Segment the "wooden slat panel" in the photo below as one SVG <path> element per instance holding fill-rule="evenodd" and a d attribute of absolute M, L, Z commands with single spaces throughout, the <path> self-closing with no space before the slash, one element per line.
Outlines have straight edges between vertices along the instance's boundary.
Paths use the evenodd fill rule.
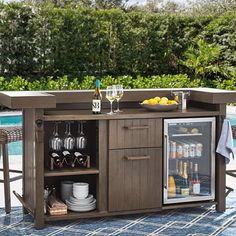
<path fill-rule="evenodd" d="M 10 108 L 43 108 L 56 107 L 56 104 L 64 103 L 71 104 L 83 103 L 87 102 L 91 102 L 93 90 L 84 90 L 70 91 L 64 90 L 66 91 L 14 91 L 0 92 L 0 103 Z M 219 104 L 235 102 L 236 100 L 236 92 L 234 91 L 225 90 L 208 88 L 190 88 L 192 89 L 180 88 L 176 89 L 170 88 L 165 89 L 125 89 L 123 98 L 122 98 L 121 102 L 139 102 L 145 99 L 157 96 L 166 96 L 171 98 L 171 91 L 179 90 L 183 91 L 186 90 L 191 92 L 189 99 L 195 101 L 199 101 L 207 103 Z M 102 93 L 105 94 L 105 90 L 101 90 Z M 91 106 L 87 109 L 91 110 Z"/>
<path fill-rule="evenodd" d="M 9 92 L 0 92 L 0 103 L 7 107 L 15 109 L 24 108 L 52 108 L 56 107 L 56 98 L 55 96 L 48 93 L 43 92 L 27 91 L 11 91 Z"/>
<path fill-rule="evenodd" d="M 206 109 L 202 108 L 195 108 L 191 107 L 184 111 L 178 110 L 166 112 L 152 112 L 141 108 L 131 109 L 121 109 L 123 110 L 122 114 L 112 115 L 107 115 L 105 110 L 104 113 L 100 115 L 93 115 L 90 110 L 59 110 L 55 111 L 49 110 L 50 111 L 45 111 L 44 118 L 45 121 L 50 121 L 73 120 L 108 120 L 127 119 L 158 118 L 185 117 L 194 117 L 211 116 L 215 116 L 219 115 L 219 111 L 210 111 Z"/>
<path fill-rule="evenodd" d="M 41 109 L 36 109 L 35 112 L 35 119 L 33 119 L 33 122 L 35 126 L 35 130 L 34 134 L 35 138 L 35 144 L 34 148 L 35 154 L 35 186 L 36 184 L 35 191 L 36 198 L 35 213 L 35 227 L 39 229 L 43 227 L 44 227 L 44 127 L 43 123 L 41 126 L 35 124 L 37 120 L 42 120 L 43 114 L 43 110 Z"/>
<path fill-rule="evenodd" d="M 162 153 L 161 149 L 157 148 L 147 148 L 143 149 L 137 149 L 115 150 L 109 150 L 109 211 L 135 210 L 139 209 L 156 208 L 161 207 L 162 203 L 162 194 L 160 190 L 162 187 Z M 150 155 L 150 159 L 138 160 L 127 160 L 123 157 L 128 156 L 142 156 L 144 155 Z"/>
<path fill-rule="evenodd" d="M 25 109 L 24 112 L 24 128 L 24 143 L 23 141 L 24 147 L 24 157 L 23 161 L 24 165 L 23 170 L 23 199 L 26 204 L 32 209 L 35 209 L 36 200 L 35 197 L 35 159 L 34 144 L 35 140 L 34 129 L 35 131 L 34 122 L 34 115 L 35 117 L 34 109 Z"/>
<path fill-rule="evenodd" d="M 108 183 L 107 176 L 107 147 L 108 149 L 107 140 L 107 134 L 108 130 L 107 126 L 107 121 L 99 121 L 98 123 L 99 127 L 98 136 L 98 155 L 99 171 L 99 175 L 97 189 L 98 195 L 97 199 L 98 203 L 98 208 L 100 212 L 108 211 L 107 210 L 107 187 Z"/>
<path fill-rule="evenodd" d="M 216 199 L 217 203 L 216 207 L 217 211 L 224 212 L 226 208 L 225 189 L 226 191 L 226 175 L 225 171 L 226 169 L 225 158 L 219 154 L 216 153 L 216 172 L 215 170 L 216 176 Z M 226 106 L 224 105 L 220 105 L 219 107 L 221 112 L 221 116 L 217 117 L 216 128 L 216 136 L 217 136 L 216 140 L 216 144 L 217 144 L 221 134 L 221 131 L 224 119 L 226 115 Z"/>
<path fill-rule="evenodd" d="M 162 147 L 162 119 L 128 119 L 126 120 L 115 120 L 109 121 L 109 148 L 112 149 L 127 148 L 150 147 Z"/>

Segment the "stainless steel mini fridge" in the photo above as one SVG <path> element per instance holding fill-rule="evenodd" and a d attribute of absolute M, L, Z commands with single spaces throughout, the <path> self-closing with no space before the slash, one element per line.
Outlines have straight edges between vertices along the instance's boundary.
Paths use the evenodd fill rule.
<path fill-rule="evenodd" d="M 211 200 L 215 199 L 215 117 L 208 117 L 204 118 L 192 118 L 170 119 L 164 119 L 164 175 L 163 184 L 164 188 L 163 195 L 164 193 L 163 200 L 164 204 L 168 204 L 189 202 Z"/>

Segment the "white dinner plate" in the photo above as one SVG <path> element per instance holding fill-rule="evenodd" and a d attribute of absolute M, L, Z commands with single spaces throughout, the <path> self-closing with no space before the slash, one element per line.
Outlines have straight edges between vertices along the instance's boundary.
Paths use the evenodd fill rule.
<path fill-rule="evenodd" d="M 68 199 L 71 203 L 78 204 L 87 204 L 91 203 L 94 199 L 93 195 L 89 194 L 91 195 L 88 195 L 88 197 L 84 199 L 78 199 L 72 196 L 71 195 Z"/>
<path fill-rule="evenodd" d="M 72 211 L 78 212 L 82 212 L 91 211 L 95 209 L 96 209 L 96 205 L 96 204 L 89 207 L 84 208 L 80 208 L 72 207 L 68 206 L 68 209 Z"/>
<path fill-rule="evenodd" d="M 84 208 L 92 206 L 96 204 L 96 199 L 93 200 L 93 201 L 87 204 L 80 204 L 76 203 L 76 204 L 71 202 L 67 200 L 66 199 L 66 203 L 68 207 L 79 208 Z"/>

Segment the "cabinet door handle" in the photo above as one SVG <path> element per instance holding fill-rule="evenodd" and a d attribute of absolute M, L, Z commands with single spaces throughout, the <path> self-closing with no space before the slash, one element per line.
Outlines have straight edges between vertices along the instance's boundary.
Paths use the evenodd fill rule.
<path fill-rule="evenodd" d="M 138 160 L 145 160 L 150 159 L 150 156 L 148 155 L 146 156 L 125 156 L 124 158 L 129 161 Z"/>
<path fill-rule="evenodd" d="M 144 126 L 146 125 L 142 126 L 124 126 L 124 129 L 130 130 L 134 130 L 145 129 L 149 129 L 149 126 Z"/>

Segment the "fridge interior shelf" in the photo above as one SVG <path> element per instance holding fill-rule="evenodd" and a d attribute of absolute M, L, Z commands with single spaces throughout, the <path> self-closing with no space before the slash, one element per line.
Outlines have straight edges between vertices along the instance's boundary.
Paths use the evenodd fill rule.
<path fill-rule="evenodd" d="M 200 133 L 193 134 L 189 133 L 185 133 L 187 134 L 173 134 L 170 136 L 175 137 L 187 137 L 185 136 L 189 137 L 192 136 L 190 137 L 197 136 L 201 136 L 204 134 Z"/>

